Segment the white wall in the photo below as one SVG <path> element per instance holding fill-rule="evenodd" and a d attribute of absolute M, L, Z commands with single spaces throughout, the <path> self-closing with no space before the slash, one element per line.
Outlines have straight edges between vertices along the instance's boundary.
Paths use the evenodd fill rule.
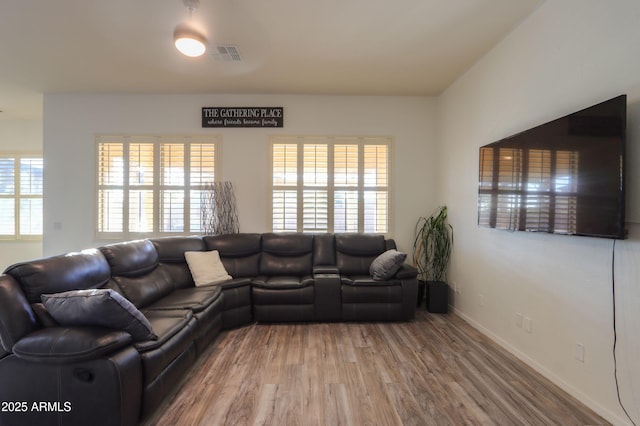
<path fill-rule="evenodd" d="M 394 215 L 392 235 L 402 250 L 411 250 L 413 226 L 418 216 L 425 214 L 435 207 L 435 99 L 419 97 L 270 96 L 266 95 L 200 95 L 50 94 L 44 96 L 44 132 L 45 180 L 44 252 L 49 255 L 98 246 L 104 242 L 94 241 L 95 181 L 94 135 L 99 133 L 158 134 L 183 134 L 206 133 L 223 134 L 221 179 L 231 181 L 235 188 L 241 232 L 269 232 L 268 134 L 382 135 L 394 137 L 393 185 L 397 190 L 393 193 Z M 201 108 L 208 106 L 284 106 L 284 127 L 279 129 L 201 129 Z"/>
<path fill-rule="evenodd" d="M 33 120 L 0 120 L 0 151 L 31 151 L 38 152 L 42 151 L 42 122 Z M 42 241 L 0 241 L 0 272 L 6 267 L 17 262 L 42 256 Z"/>
<path fill-rule="evenodd" d="M 450 217 L 456 236 L 450 281 L 459 291 L 452 294 L 457 312 L 615 424 L 630 424 L 617 401 L 614 378 L 611 269 L 613 240 L 544 235 L 479 228 L 477 222 L 478 147 L 623 93 L 629 94 L 628 135 L 628 212 L 630 238 L 616 243 L 615 277 L 618 329 L 618 372 L 622 400 L 635 422 L 640 422 L 640 334 L 637 329 L 640 322 L 640 175 L 637 170 L 640 159 L 640 7 L 638 0 L 549 0 L 447 90 L 438 100 L 438 199 L 449 206 Z M 516 325 L 516 312 L 533 319 L 533 333 L 528 333 Z M 585 363 L 574 360 L 575 343 L 585 344 Z"/>

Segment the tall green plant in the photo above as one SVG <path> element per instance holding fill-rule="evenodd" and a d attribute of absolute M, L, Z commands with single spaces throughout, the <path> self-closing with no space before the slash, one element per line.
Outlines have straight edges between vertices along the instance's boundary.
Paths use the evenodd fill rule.
<path fill-rule="evenodd" d="M 445 281 L 453 243 L 453 229 L 451 225 L 447 223 L 447 206 L 441 206 L 431 216 L 418 218 L 415 228 L 415 238 L 413 248 L 413 260 L 419 274 L 419 278 L 426 281 Z"/>

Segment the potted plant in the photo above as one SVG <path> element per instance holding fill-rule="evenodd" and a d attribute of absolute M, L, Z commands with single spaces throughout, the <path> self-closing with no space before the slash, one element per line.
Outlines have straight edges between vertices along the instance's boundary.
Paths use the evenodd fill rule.
<path fill-rule="evenodd" d="M 432 312 L 447 312 L 448 285 L 446 283 L 446 274 L 450 259 L 453 242 L 453 228 L 447 221 L 447 206 L 441 206 L 431 215 L 427 217 L 420 217 L 415 226 L 415 238 L 413 248 L 413 260 L 418 272 L 418 278 L 425 283 L 427 290 L 427 309 Z"/>

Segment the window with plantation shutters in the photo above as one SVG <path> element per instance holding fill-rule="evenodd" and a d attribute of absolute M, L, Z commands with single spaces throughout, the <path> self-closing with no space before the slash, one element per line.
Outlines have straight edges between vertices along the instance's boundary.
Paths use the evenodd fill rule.
<path fill-rule="evenodd" d="M 128 238 L 138 236 L 173 235 L 198 233 L 202 231 L 202 206 L 205 186 L 215 181 L 216 148 L 219 144 L 219 138 L 210 136 L 97 136 L 97 143 L 97 199 L 97 238 Z"/>
<path fill-rule="evenodd" d="M 0 153 L 0 239 L 7 240 L 19 240 L 38 239 L 42 238 L 43 220 L 43 160 L 40 154 L 16 153 L 10 153 L 4 154 Z"/>
<path fill-rule="evenodd" d="M 276 136 L 270 140 L 271 155 L 272 197 L 271 215 L 273 231 L 332 232 L 355 232 L 388 233 L 390 221 L 390 201 L 389 196 L 391 139 L 383 137 Z"/>

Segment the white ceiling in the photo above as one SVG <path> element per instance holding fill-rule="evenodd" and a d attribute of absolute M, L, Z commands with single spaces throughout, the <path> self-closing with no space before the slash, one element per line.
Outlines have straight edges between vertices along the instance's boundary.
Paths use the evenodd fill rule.
<path fill-rule="evenodd" d="M 232 44 L 238 47 L 243 59 L 238 63 L 216 61 L 209 53 L 198 59 L 182 57 L 172 45 L 172 36 L 175 26 L 189 18 L 182 0 L 0 0 L 0 111 L 0 119 L 41 119 L 42 94 L 64 92 L 203 93 L 391 95 L 438 95 L 545 0 L 202 0 L 192 20 L 208 37 L 210 50 L 218 44 Z"/>

